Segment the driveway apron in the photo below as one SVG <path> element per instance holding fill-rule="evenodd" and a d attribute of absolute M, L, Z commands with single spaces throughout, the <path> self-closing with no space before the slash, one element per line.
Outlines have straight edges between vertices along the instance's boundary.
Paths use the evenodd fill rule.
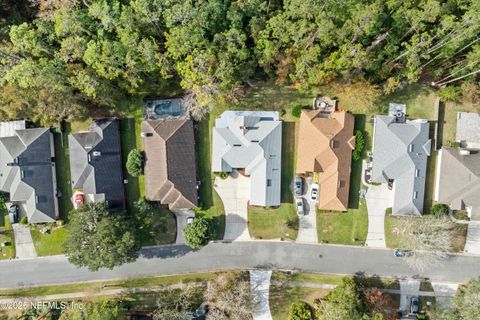
<path fill-rule="evenodd" d="M 470 221 L 468 224 L 467 238 L 464 250 L 465 253 L 478 254 L 480 254 L 480 221 Z"/>
<path fill-rule="evenodd" d="M 268 271 L 250 270 L 250 281 L 251 291 L 253 296 L 254 306 L 254 311 L 253 320 L 272 320 L 269 304 L 269 296 L 270 282 L 272 271 Z"/>
<path fill-rule="evenodd" d="M 298 235 L 296 240 L 297 242 L 312 243 L 318 243 L 317 227 L 316 220 L 316 203 L 310 200 L 311 185 L 312 179 L 306 179 L 305 185 L 307 190 L 308 191 L 301 196 L 304 200 L 304 209 L 308 214 L 299 216 L 299 228 Z"/>
<path fill-rule="evenodd" d="M 387 184 L 382 184 L 378 186 L 370 185 L 369 186 L 365 197 L 368 211 L 368 231 L 366 245 L 370 247 L 386 248 L 384 225 L 385 221 L 385 211 L 387 208 L 392 206 L 392 191 L 388 189 Z"/>
<path fill-rule="evenodd" d="M 19 259 L 30 258 L 37 257 L 36 251 L 34 246 L 29 227 L 26 225 L 22 225 L 17 223 L 12 225 L 14 233 L 15 243 L 16 257 Z"/>

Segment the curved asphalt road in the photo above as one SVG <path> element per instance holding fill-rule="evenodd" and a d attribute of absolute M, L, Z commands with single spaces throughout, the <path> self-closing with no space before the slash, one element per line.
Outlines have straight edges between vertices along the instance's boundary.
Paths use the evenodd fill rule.
<path fill-rule="evenodd" d="M 53 256 L 0 262 L 0 289 L 90 281 L 108 280 L 150 276 L 237 269 L 266 269 L 273 270 L 284 269 L 308 272 L 343 274 L 361 274 L 400 278 L 418 277 L 447 282 L 463 282 L 470 278 L 480 276 L 480 256 L 452 255 L 442 266 L 433 266 L 420 274 L 408 267 L 403 259 L 394 257 L 391 250 L 360 247 L 295 243 L 289 242 L 252 241 L 250 242 L 212 243 L 198 251 L 194 251 L 183 245 L 173 245 L 147 248 L 143 249 L 141 257 L 135 262 L 110 270 L 103 269 L 97 272 L 90 272 L 84 268 L 77 268 L 69 263 L 64 256 Z"/>

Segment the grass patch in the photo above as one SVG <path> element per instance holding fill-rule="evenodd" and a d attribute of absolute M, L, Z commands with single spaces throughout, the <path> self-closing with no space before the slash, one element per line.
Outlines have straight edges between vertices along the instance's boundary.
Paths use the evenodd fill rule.
<path fill-rule="evenodd" d="M 237 272 L 229 272 L 227 273 L 198 273 L 172 276 L 150 277 L 113 281 L 106 281 L 86 282 L 64 285 L 59 285 L 39 287 L 23 288 L 0 291 L 0 297 L 5 298 L 29 297 L 79 292 L 97 292 L 101 290 L 125 288 L 164 286 L 172 285 L 177 283 L 200 282 L 206 281 L 217 278 L 220 274 L 234 275 L 239 273 Z"/>
<path fill-rule="evenodd" d="M 346 212 L 338 213 L 317 213 L 317 227 L 318 239 L 320 243 L 329 243 L 351 245 L 363 245 L 366 240 L 368 229 L 368 214 L 365 200 L 361 198 L 358 209 L 350 209 Z"/>
<path fill-rule="evenodd" d="M 434 197 L 435 188 L 436 166 L 437 163 L 438 153 L 437 151 L 432 151 L 430 156 L 427 159 L 427 168 L 425 184 L 424 204 L 423 213 L 430 213 L 431 209 L 434 204 L 433 195 Z"/>
<path fill-rule="evenodd" d="M 297 272 L 293 273 L 281 272 L 273 272 L 272 274 L 271 281 L 282 281 L 299 282 L 319 284 L 329 284 L 336 285 L 340 284 L 342 280 L 346 277 L 339 275 L 319 274 L 305 273 Z"/>
<path fill-rule="evenodd" d="M 64 127 L 64 132 L 55 132 L 54 135 L 55 160 L 57 185 L 60 195 L 58 199 L 59 212 L 60 218 L 67 222 L 69 221 L 68 216 L 73 208 L 72 199 L 72 190 L 70 180 L 71 179 L 70 170 L 68 136 L 71 131 L 71 126 L 67 123 Z"/>
<path fill-rule="evenodd" d="M 14 235 L 12 227 L 10 223 L 8 215 L 4 216 L 1 212 L 0 217 L 3 219 L 4 223 L 2 227 L 0 227 L 0 243 L 5 243 L 7 244 L 3 247 L 0 246 L 0 260 L 6 259 L 10 259 L 15 257 L 15 246 Z"/>
<path fill-rule="evenodd" d="M 293 204 L 285 203 L 276 208 L 252 206 L 248 206 L 248 222 L 250 235 L 254 238 L 259 239 L 269 239 L 286 238 L 295 240 L 297 236 L 299 220 Z"/>
<path fill-rule="evenodd" d="M 143 234 L 139 235 L 146 238 L 144 240 L 141 245 L 148 246 L 168 244 L 174 243 L 176 239 L 176 219 L 175 215 L 171 212 L 159 206 L 153 205 L 154 209 L 154 213 L 153 220 L 151 228 L 152 231 L 150 235 L 145 235 Z"/>
<path fill-rule="evenodd" d="M 315 300 L 323 297 L 328 294 L 329 290 L 323 289 L 311 288 L 295 287 L 291 287 L 278 285 L 274 285 L 270 287 L 269 303 L 270 301 L 270 308 L 273 320 L 287 320 L 289 315 L 289 311 L 291 304 L 297 301 L 303 301 L 313 307 Z"/>
<path fill-rule="evenodd" d="M 48 232 L 44 234 L 41 233 L 37 226 L 31 226 L 30 230 L 35 248 L 38 256 L 56 255 L 64 253 L 63 246 L 66 240 L 67 236 L 67 229 L 64 227 L 57 227 L 52 229 Z"/>

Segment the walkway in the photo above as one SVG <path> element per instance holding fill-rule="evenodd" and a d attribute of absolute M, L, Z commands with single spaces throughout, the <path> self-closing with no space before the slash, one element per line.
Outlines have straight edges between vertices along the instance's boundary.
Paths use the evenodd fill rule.
<path fill-rule="evenodd" d="M 195 213 L 193 210 L 187 209 L 185 210 L 172 210 L 176 217 L 176 229 L 177 233 L 176 234 L 176 244 L 185 244 L 184 234 L 183 232 L 184 230 L 187 226 L 187 218 L 190 217 L 195 217 Z"/>
<path fill-rule="evenodd" d="M 29 227 L 28 225 L 24 225 L 17 223 L 12 225 L 14 233 L 15 243 L 16 258 L 20 259 L 31 258 L 37 257 L 36 251 L 34 246 Z"/>
<path fill-rule="evenodd" d="M 466 243 L 465 245 L 464 252 L 472 254 L 480 254 L 480 221 L 471 221 L 468 223 L 468 227 Z"/>
<path fill-rule="evenodd" d="M 316 218 L 317 217 L 316 210 L 316 203 L 310 200 L 310 196 L 312 180 L 311 178 L 305 180 L 304 186 L 306 191 L 302 196 L 304 203 L 304 209 L 307 214 L 299 216 L 299 229 L 296 241 L 298 242 L 311 243 L 318 243 L 317 225 Z"/>
<path fill-rule="evenodd" d="M 251 240 L 248 228 L 248 203 L 250 195 L 250 179 L 236 172 L 234 172 L 224 180 L 216 176 L 214 187 L 223 202 L 225 211 L 225 227 L 224 240 L 231 241 L 247 241 Z"/>
<path fill-rule="evenodd" d="M 420 281 L 418 280 L 400 280 L 400 308 L 399 306 L 400 311 L 404 312 L 408 312 L 409 310 L 411 297 L 415 296 L 419 296 L 420 288 Z"/>
<path fill-rule="evenodd" d="M 387 184 L 382 184 L 378 186 L 370 185 L 369 186 L 365 197 L 368 211 L 368 231 L 366 245 L 370 247 L 386 248 L 384 228 L 385 218 L 385 211 L 387 208 L 392 206 L 392 198 L 393 194 L 391 190 L 388 190 Z"/>
<path fill-rule="evenodd" d="M 394 257 L 391 250 L 362 247 L 315 244 L 305 244 L 282 241 L 241 241 L 230 243 L 211 243 L 199 250 L 193 250 L 184 245 L 171 245 L 143 248 L 140 257 L 134 262 L 117 267 L 112 270 L 104 269 L 92 273 L 85 268 L 78 268 L 68 262 L 67 258 L 62 255 L 42 257 L 21 260 L 17 259 L 0 261 L 0 289 L 92 281 L 102 281 L 154 276 L 241 269 L 296 270 L 309 273 L 362 274 L 366 276 L 391 277 L 400 279 L 417 278 L 428 278 L 432 281 L 461 283 L 480 275 L 480 256 L 475 255 L 453 254 L 440 265 L 432 266 L 421 272 L 411 269 L 404 260 Z"/>
<path fill-rule="evenodd" d="M 272 320 L 269 304 L 269 296 L 270 282 L 272 271 L 268 271 L 252 270 L 250 273 L 250 279 L 251 291 L 253 296 L 254 306 L 254 311 L 253 320 Z"/>

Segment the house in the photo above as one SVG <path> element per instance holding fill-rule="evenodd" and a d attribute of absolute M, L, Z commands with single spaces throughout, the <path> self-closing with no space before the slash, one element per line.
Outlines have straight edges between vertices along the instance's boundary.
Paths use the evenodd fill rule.
<path fill-rule="evenodd" d="M 105 202 L 111 211 L 122 211 L 125 207 L 123 175 L 119 128 L 119 123 L 117 119 L 102 119 L 100 120 L 94 120 L 88 131 L 71 134 L 68 137 L 70 153 L 70 161 L 71 181 L 72 189 L 81 191 L 85 194 L 86 202 Z"/>
<path fill-rule="evenodd" d="M 454 210 L 463 210 L 467 211 L 472 220 L 480 220 L 480 152 L 473 152 L 468 150 L 443 147 L 438 154 L 434 200 L 440 203 L 447 204 Z"/>
<path fill-rule="evenodd" d="M 215 120 L 215 125 L 213 129 L 212 150 L 212 172 L 231 172 L 235 170 L 243 170 L 243 174 L 250 177 L 250 204 L 261 206 L 280 206 L 281 170 L 281 155 L 282 123 L 279 119 L 278 112 L 242 111 L 225 111 L 221 116 Z"/>
<path fill-rule="evenodd" d="M 318 108 L 311 110 L 301 110 L 296 170 L 296 174 L 310 177 L 314 175 L 318 177 L 319 191 L 318 208 L 327 210 L 344 211 L 348 210 L 348 205 L 352 151 L 355 147 L 355 139 L 353 135 L 354 125 L 354 116 L 349 113 L 339 111 L 331 104 L 326 102 L 318 104 Z"/>
<path fill-rule="evenodd" d="M 168 204 L 171 210 L 178 209 L 190 209 L 197 206 L 197 181 L 195 151 L 195 141 L 192 121 L 185 119 L 177 119 L 175 120 L 154 120 L 142 122 L 142 132 L 145 160 L 144 171 L 145 175 L 146 197 L 149 200 L 161 202 L 163 204 Z"/>
<path fill-rule="evenodd" d="M 456 141 L 459 142 L 462 148 L 480 150 L 480 114 L 471 112 L 458 112 L 457 115 Z"/>
<path fill-rule="evenodd" d="M 11 202 L 19 205 L 19 216 L 27 216 L 29 223 L 41 223 L 52 222 L 59 218 L 58 208 L 56 179 L 54 156 L 55 158 L 53 136 L 49 128 L 33 128 L 27 129 L 24 121 L 0 123 L 0 191 L 9 193 Z"/>
<path fill-rule="evenodd" d="M 427 120 L 406 120 L 406 105 L 389 104 L 389 115 L 379 115 L 375 116 L 373 140 L 373 157 L 371 181 L 375 183 L 388 183 L 389 188 L 393 189 L 393 199 L 392 214 L 403 215 L 421 215 L 423 211 L 427 161 L 431 148 L 431 141 L 429 137 L 429 124 Z"/>

